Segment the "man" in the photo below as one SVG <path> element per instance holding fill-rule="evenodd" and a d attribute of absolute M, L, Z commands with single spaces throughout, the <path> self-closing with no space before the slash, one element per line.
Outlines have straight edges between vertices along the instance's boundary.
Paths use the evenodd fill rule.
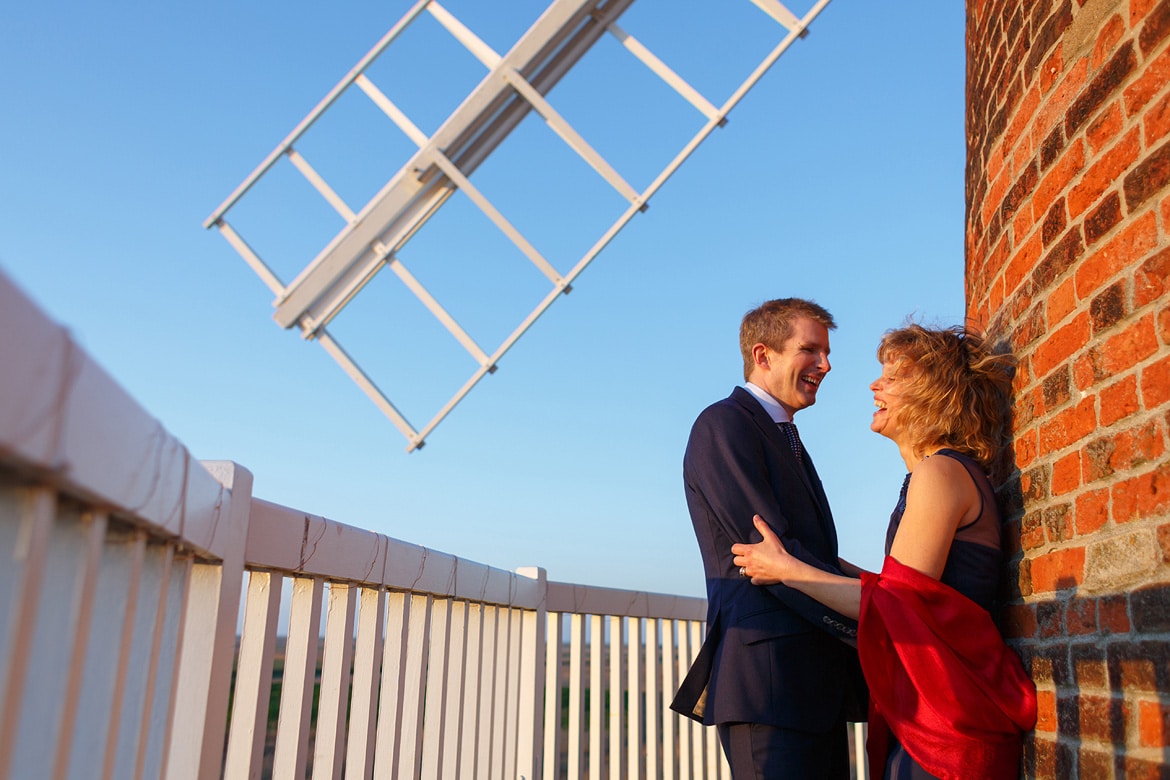
<path fill-rule="evenodd" d="M 683 462 L 686 498 L 704 564 L 708 598 L 707 637 L 671 708 L 717 729 L 734 778 L 849 778 L 846 719 L 864 719 L 864 690 L 856 653 L 856 623 L 786 586 L 755 586 L 733 565 L 732 544 L 761 538 L 751 523 L 754 513 L 763 516 L 791 553 L 818 567 L 838 571 L 837 538 L 828 503 L 810 456 L 790 423 L 796 412 L 814 404 L 820 384 L 830 370 L 828 330 L 836 327 L 830 312 L 811 301 L 791 298 L 769 301 L 744 316 L 739 337 L 747 385 L 704 410 L 693 425 Z"/>

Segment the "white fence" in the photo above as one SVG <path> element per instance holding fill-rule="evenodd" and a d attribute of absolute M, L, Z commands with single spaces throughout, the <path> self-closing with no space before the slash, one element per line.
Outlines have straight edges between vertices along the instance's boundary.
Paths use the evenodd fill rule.
<path fill-rule="evenodd" d="M 728 778 L 714 733 L 676 715 L 666 706 L 702 639 L 704 600 L 548 582 L 543 570 L 502 571 L 253 498 L 251 474 L 235 463 L 198 463 L 0 273 L 0 329 L 20 337 L 0 341 L 0 764 L 0 780 L 32 778 L 337 778 Z"/>

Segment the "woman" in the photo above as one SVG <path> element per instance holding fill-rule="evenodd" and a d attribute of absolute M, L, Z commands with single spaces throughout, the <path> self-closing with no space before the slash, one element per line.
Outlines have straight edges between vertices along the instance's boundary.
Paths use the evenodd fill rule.
<path fill-rule="evenodd" d="M 754 520 L 764 542 L 734 545 L 735 563 L 754 584 L 784 583 L 859 621 L 858 650 L 871 695 L 868 750 L 871 772 L 893 779 L 1017 777 L 1022 733 L 1035 725 L 1035 690 L 1014 652 L 1003 643 L 989 613 L 999 580 L 1001 521 L 985 469 L 1002 453 L 1009 430 L 1014 359 L 994 352 L 979 333 L 959 328 L 934 330 L 912 325 L 886 333 L 877 351 L 883 373 L 871 386 L 876 407 L 870 428 L 897 444 L 908 471 L 887 532 L 886 557 L 881 574 L 868 573 L 842 561 L 842 568 L 861 580 L 819 570 L 788 554 L 779 539 L 759 516 Z"/>

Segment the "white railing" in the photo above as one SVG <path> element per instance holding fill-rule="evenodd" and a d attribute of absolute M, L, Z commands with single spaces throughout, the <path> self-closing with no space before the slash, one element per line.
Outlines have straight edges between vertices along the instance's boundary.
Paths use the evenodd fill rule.
<path fill-rule="evenodd" d="M 0 273 L 0 329 L 21 336 L 0 342 L 0 778 L 210 778 L 297 777 L 398 778 L 728 778 L 714 733 L 670 712 L 667 704 L 703 637 L 704 600 L 549 582 L 543 570 L 502 571 L 253 498 L 251 473 L 232 462 L 199 463 Z"/>

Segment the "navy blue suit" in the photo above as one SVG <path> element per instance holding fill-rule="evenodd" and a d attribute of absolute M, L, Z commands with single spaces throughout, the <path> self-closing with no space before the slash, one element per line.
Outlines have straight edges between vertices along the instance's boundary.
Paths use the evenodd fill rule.
<path fill-rule="evenodd" d="M 703 410 L 693 426 L 684 459 L 683 471 L 687 502 L 704 565 L 708 598 L 707 637 L 695 662 L 676 695 L 671 708 L 706 724 L 757 723 L 806 732 L 824 732 L 843 727 L 845 720 L 864 720 L 864 689 L 855 649 L 857 623 L 787 586 L 755 586 L 739 574 L 730 549 L 734 543 L 760 541 L 751 519 L 757 513 L 769 523 L 790 553 L 823 569 L 839 572 L 837 537 L 827 499 L 806 449 L 802 466 L 776 423 L 748 391 L 737 387 L 729 397 Z"/>

